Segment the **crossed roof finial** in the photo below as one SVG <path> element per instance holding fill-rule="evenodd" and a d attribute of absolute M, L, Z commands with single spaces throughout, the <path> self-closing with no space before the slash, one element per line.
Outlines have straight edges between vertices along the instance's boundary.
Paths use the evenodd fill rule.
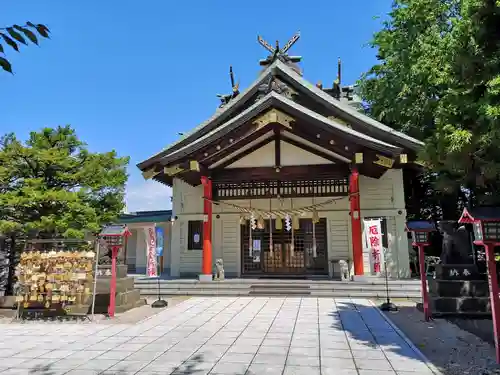
<path fill-rule="evenodd" d="M 259 43 L 267 50 L 271 53 L 267 58 L 259 61 L 261 66 L 265 66 L 269 65 L 278 59 L 285 63 L 297 63 L 301 61 L 301 56 L 289 56 L 287 53 L 290 48 L 295 44 L 300 37 L 300 32 L 297 32 L 285 45 L 284 47 L 280 49 L 279 42 L 280 41 L 276 41 L 276 45 L 277 46 L 273 47 L 259 35 L 257 39 Z"/>

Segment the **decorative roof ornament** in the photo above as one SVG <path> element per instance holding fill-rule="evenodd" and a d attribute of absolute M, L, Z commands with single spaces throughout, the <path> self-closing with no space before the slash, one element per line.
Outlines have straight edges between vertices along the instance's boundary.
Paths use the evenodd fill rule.
<path fill-rule="evenodd" d="M 342 72 L 341 71 L 341 60 L 339 57 L 338 62 L 338 66 L 337 79 L 333 83 L 332 88 L 322 90 L 327 93 L 331 96 L 340 101 L 343 98 L 348 100 L 346 101 L 353 101 L 354 97 L 353 96 L 355 91 L 355 87 L 351 85 L 349 86 L 342 86 L 341 83 Z"/>
<path fill-rule="evenodd" d="M 235 83 L 233 70 L 231 65 L 229 70 L 230 76 L 230 80 L 232 89 L 232 93 L 230 94 L 217 94 L 217 96 L 221 101 L 219 108 L 221 108 L 227 104 L 233 99 L 239 95 L 239 82 Z"/>
<path fill-rule="evenodd" d="M 340 100 L 342 91 L 341 84 L 341 60 L 339 56 L 338 63 L 338 67 L 337 78 L 333 83 L 332 88 L 328 89 L 322 89 L 331 96 L 338 100 Z"/>
<path fill-rule="evenodd" d="M 266 59 L 259 60 L 259 64 L 262 66 L 268 66 L 277 60 L 279 60 L 284 63 L 288 65 L 298 73 L 302 74 L 301 70 L 297 64 L 301 61 L 302 57 L 300 56 L 289 56 L 287 53 L 290 48 L 297 42 L 300 37 L 300 32 L 297 32 L 281 49 L 277 40 L 275 47 L 273 47 L 259 35 L 257 39 L 259 43 L 267 50 L 271 53 Z"/>
<path fill-rule="evenodd" d="M 273 91 L 286 97 L 289 99 L 293 100 L 297 93 L 295 90 L 285 83 L 277 78 L 273 74 L 266 83 L 264 83 L 259 86 L 257 100 L 259 100 L 270 92 Z"/>

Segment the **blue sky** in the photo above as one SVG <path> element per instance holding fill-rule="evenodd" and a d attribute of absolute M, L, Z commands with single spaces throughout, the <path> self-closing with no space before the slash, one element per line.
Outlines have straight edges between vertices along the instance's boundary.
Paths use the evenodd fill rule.
<path fill-rule="evenodd" d="M 107 0 L 68 1 L 56 0 L 46 1 L 25 0 L 3 3 L 0 15 L 0 27 L 28 21 L 45 24 L 51 29 L 52 39 L 42 41 L 41 46 L 24 47 L 21 53 L 8 51 L 15 75 L 0 72 L 1 99 L 0 104 L 0 134 L 13 131 L 24 140 L 29 132 L 47 126 L 71 124 L 93 152 L 117 149 L 119 154 L 131 156 L 127 192 L 127 207 L 129 211 L 170 208 L 171 190 L 158 183 L 144 181 L 134 164 L 147 158 L 178 138 L 178 132 L 187 131 L 213 114 L 219 103 L 216 94 L 230 92 L 228 69 L 232 65 L 242 90 L 257 77 L 259 70 L 258 60 L 267 56 L 266 52 L 256 41 L 258 33 L 272 44 L 278 39 L 282 45 L 299 29 L 302 37 L 289 52 L 295 55 L 302 55 L 305 78 L 314 83 L 320 80 L 328 87 L 335 78 L 337 57 L 343 60 L 343 83 L 352 83 L 375 62 L 375 51 L 366 45 L 373 33 L 381 27 L 381 20 L 373 17 L 388 14 L 392 0 L 359 0 L 343 1 L 319 0 L 308 2 L 291 0 L 229 2 L 225 1 Z"/>

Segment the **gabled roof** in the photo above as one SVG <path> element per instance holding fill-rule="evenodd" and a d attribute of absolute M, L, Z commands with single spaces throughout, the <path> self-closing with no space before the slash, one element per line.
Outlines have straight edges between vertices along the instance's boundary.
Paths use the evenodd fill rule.
<path fill-rule="evenodd" d="M 301 76 L 281 62 L 277 60 L 276 68 L 286 76 L 298 84 L 298 88 L 302 87 L 306 91 L 315 95 L 313 96 L 325 104 L 329 105 L 359 121 L 359 125 L 364 125 L 363 127 L 368 131 L 372 131 L 381 135 L 388 135 L 396 141 L 398 141 L 413 150 L 419 150 L 424 144 L 424 143 L 401 132 L 395 130 L 360 112 L 348 105 L 343 101 L 337 100 L 306 80 Z"/>
<path fill-rule="evenodd" d="M 207 132 L 221 124 L 225 121 L 240 108 L 252 97 L 257 93 L 260 85 L 270 78 L 277 64 L 277 61 L 265 68 L 256 80 L 243 92 L 223 107 L 218 109 L 210 118 L 200 124 L 182 138 L 169 145 L 163 150 L 137 165 L 140 169 L 144 169 L 152 165 L 155 161 L 164 156 L 169 154 L 178 149 L 188 144 Z"/>
<path fill-rule="evenodd" d="M 155 211 L 141 211 L 130 213 L 120 215 L 116 223 L 123 224 L 142 223 L 163 222 L 167 222 L 171 220 L 172 212 L 171 210 L 159 210 Z"/>
<path fill-rule="evenodd" d="M 408 221 L 406 224 L 406 231 L 425 232 L 429 232 L 436 231 L 436 226 L 434 222 L 430 221 L 427 221 L 417 220 L 415 221 Z"/>
<path fill-rule="evenodd" d="M 477 207 L 470 209 L 465 208 L 458 222 L 461 223 L 473 223 L 477 221 L 493 221 L 497 222 L 500 221 L 500 207 L 490 207 Z"/>
<path fill-rule="evenodd" d="M 163 164 L 167 164 L 188 155 L 221 138 L 229 132 L 253 118 L 266 109 L 272 107 L 281 109 L 293 116 L 300 116 L 306 118 L 311 121 L 320 126 L 343 133 L 345 137 L 359 143 L 364 144 L 376 150 L 393 154 L 398 154 L 402 151 L 400 147 L 392 145 L 361 133 L 331 119 L 329 119 L 281 95 L 274 92 L 270 92 L 250 107 L 220 126 L 213 130 L 198 138 L 189 144 L 161 157 L 157 160 Z"/>
<path fill-rule="evenodd" d="M 417 150 L 424 146 L 422 142 L 403 133 L 397 131 L 377 121 L 362 113 L 343 101 L 339 101 L 306 80 L 300 75 L 281 61 L 277 60 L 265 69 L 257 79 L 242 93 L 219 110 L 207 120 L 198 126 L 181 139 L 175 142 L 162 151 L 142 162 L 137 165 L 141 170 L 145 170 L 161 159 L 163 163 L 175 156 L 185 155 L 188 150 L 195 150 L 198 145 L 204 145 L 214 139 L 219 139 L 213 136 L 221 130 L 232 129 L 244 119 L 248 119 L 249 115 L 268 106 L 270 98 L 276 102 L 284 104 L 290 109 L 299 110 L 320 122 L 327 124 L 335 128 L 340 127 L 349 136 L 365 140 L 378 149 L 376 145 L 384 147 L 383 151 L 398 154 L 401 150 L 398 144 L 413 150 Z M 242 112 L 231 118 L 240 109 L 258 92 L 260 86 L 268 81 L 273 76 L 281 76 L 297 90 L 304 93 L 326 107 L 341 113 L 352 120 L 361 131 L 352 130 L 298 104 L 276 93 L 269 94 Z M 393 144 L 377 140 L 379 135 Z M 219 135 L 226 134 L 228 130 Z"/>

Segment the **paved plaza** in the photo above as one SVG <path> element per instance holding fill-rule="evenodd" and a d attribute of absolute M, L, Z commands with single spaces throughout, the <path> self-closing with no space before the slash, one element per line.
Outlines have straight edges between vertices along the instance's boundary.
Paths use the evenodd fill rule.
<path fill-rule="evenodd" d="M 367 300 L 316 298 L 301 298 L 230 297 L 224 298 L 192 298 L 136 324 L 76 323 L 55 323 L 33 322 L 0 325 L 0 374 L 80 375 L 109 374 L 166 374 L 303 375 L 429 375 L 434 374 L 420 357 Z"/>

